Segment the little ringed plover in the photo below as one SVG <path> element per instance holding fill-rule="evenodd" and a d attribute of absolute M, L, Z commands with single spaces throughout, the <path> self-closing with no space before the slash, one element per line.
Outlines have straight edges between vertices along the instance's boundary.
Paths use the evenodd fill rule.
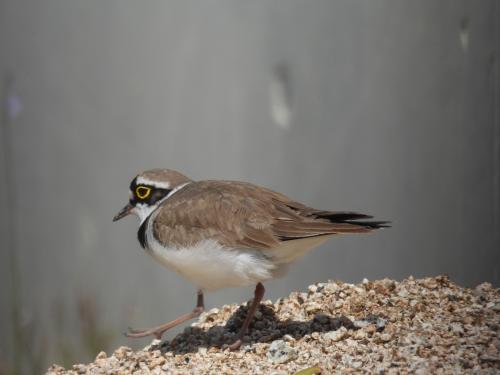
<path fill-rule="evenodd" d="M 130 337 L 143 337 L 151 335 L 160 338 L 165 331 L 201 314 L 204 309 L 203 292 L 223 288 L 256 285 L 253 301 L 235 342 L 229 347 L 234 350 L 238 348 L 265 291 L 262 282 L 285 274 L 290 264 L 310 250 L 338 234 L 363 233 L 386 227 L 387 222 L 370 220 L 372 216 L 351 212 L 339 212 L 314 209 L 271 190 L 245 182 L 212 180 L 194 181 L 176 171 L 167 169 L 152 169 L 139 174 L 130 183 L 130 202 L 113 218 L 114 222 L 133 213 L 141 219 L 137 237 L 144 250 L 161 264 L 185 277 L 197 287 L 197 303 L 193 311 L 165 324 L 145 330 L 130 330 L 126 335 Z"/>

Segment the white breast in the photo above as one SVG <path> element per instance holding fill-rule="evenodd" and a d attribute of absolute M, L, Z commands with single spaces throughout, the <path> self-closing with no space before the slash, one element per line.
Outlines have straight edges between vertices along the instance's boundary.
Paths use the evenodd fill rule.
<path fill-rule="evenodd" d="M 193 246 L 184 248 L 167 248 L 163 246 L 153 237 L 152 224 L 154 217 L 149 221 L 146 233 L 148 246 L 147 251 L 156 260 L 165 266 L 177 272 L 189 280 L 199 288 L 205 290 L 214 290 L 229 287 L 238 287 L 254 285 L 258 282 L 264 281 L 273 277 L 273 272 L 277 266 L 258 251 L 249 249 L 226 249 L 213 240 L 205 240 Z"/>

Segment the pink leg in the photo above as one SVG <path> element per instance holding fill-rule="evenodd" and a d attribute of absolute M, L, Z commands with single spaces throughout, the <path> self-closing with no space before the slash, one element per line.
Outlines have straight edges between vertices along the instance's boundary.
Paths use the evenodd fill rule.
<path fill-rule="evenodd" d="M 243 337 L 247 331 L 253 317 L 254 316 L 258 306 L 264 295 L 265 291 L 263 284 L 259 282 L 256 286 L 254 294 L 254 298 L 251 306 L 248 312 L 244 322 L 242 326 L 235 342 L 229 346 L 229 350 L 236 350 L 241 346 Z"/>
<path fill-rule="evenodd" d="M 158 339 L 160 339 L 163 333 L 168 330 L 186 321 L 198 317 L 204 310 L 204 306 L 203 293 L 200 289 L 197 293 L 197 304 L 193 311 L 189 313 L 182 315 L 178 318 L 172 321 L 149 329 L 143 330 L 134 330 L 129 328 L 129 332 L 125 333 L 126 337 L 139 338 L 153 335 Z"/>

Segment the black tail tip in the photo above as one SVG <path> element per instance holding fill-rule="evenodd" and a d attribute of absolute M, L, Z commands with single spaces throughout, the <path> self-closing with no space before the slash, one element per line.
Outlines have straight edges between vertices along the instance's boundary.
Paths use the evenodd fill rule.
<path fill-rule="evenodd" d="M 339 212 L 335 213 L 329 213 L 317 216 L 328 220 L 335 223 L 346 223 L 365 227 L 375 229 L 391 228 L 391 221 L 378 221 L 366 220 L 374 218 L 373 216 L 364 214 L 360 214 L 355 212 Z"/>
<path fill-rule="evenodd" d="M 389 221 L 347 221 L 351 224 L 358 225 L 374 229 L 379 229 L 390 228 L 391 226 L 391 222 Z"/>

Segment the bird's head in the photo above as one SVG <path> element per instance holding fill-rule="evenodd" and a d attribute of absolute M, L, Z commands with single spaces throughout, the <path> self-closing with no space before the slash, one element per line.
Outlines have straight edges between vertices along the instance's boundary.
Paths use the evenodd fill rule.
<path fill-rule="evenodd" d="M 114 222 L 130 214 L 133 214 L 139 217 L 141 223 L 170 195 L 192 181 L 189 178 L 176 171 L 167 169 L 153 169 L 141 173 L 134 178 L 130 185 L 130 196 L 129 203 L 118 212 L 113 219 Z"/>

